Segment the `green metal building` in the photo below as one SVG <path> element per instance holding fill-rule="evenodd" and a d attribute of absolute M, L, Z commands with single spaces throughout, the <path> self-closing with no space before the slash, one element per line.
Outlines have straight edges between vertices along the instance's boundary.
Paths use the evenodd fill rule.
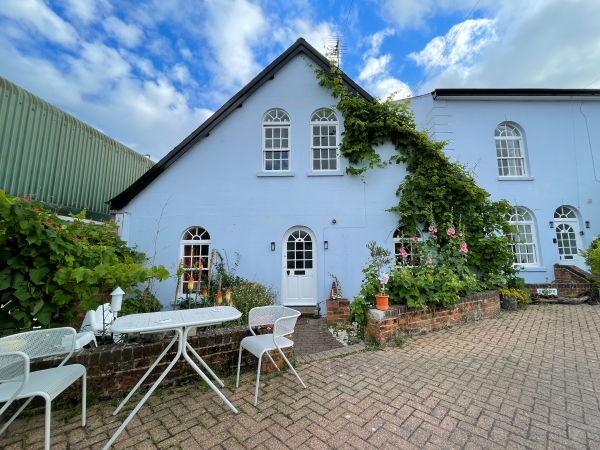
<path fill-rule="evenodd" d="M 0 189 L 14 196 L 28 196 L 52 209 L 58 209 L 60 213 L 88 211 L 88 218 L 99 220 L 108 220 L 109 208 L 105 202 L 123 191 L 154 165 L 154 162 L 5 79 L 0 76 Z"/>

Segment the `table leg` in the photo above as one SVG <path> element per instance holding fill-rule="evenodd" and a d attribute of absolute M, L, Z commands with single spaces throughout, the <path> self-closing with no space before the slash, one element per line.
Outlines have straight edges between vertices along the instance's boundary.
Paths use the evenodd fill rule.
<path fill-rule="evenodd" d="M 234 407 L 224 395 L 210 380 L 201 370 L 190 357 L 186 351 L 189 346 L 193 353 L 207 370 L 220 382 L 222 386 L 224 386 L 221 380 L 219 380 L 206 364 L 187 342 L 187 335 L 189 328 L 184 331 L 183 340 L 187 344 L 183 346 L 183 356 L 194 369 L 209 386 L 224 402 L 235 414 L 238 414 L 238 410 Z"/>
<path fill-rule="evenodd" d="M 143 405 L 169 372 L 183 353 L 185 348 L 183 337 L 183 331 L 180 329 L 175 329 L 176 335 L 165 351 L 163 353 L 167 351 L 177 338 L 179 338 L 177 355 L 156 381 L 142 399 L 136 406 L 103 448 L 103 450 L 108 450 L 120 434 Z M 154 366 L 164 355 L 161 355 Z M 145 376 L 150 372 L 148 371 Z"/>
<path fill-rule="evenodd" d="M 186 342 L 186 348 L 190 350 L 191 352 L 197 359 L 207 371 L 221 386 L 221 387 L 225 387 L 223 381 L 216 376 L 216 375 L 210 368 L 197 353 L 190 344 Z"/>
<path fill-rule="evenodd" d="M 153 364 L 130 392 L 127 396 L 116 409 L 113 413 L 115 416 L 128 401 L 136 391 L 142 384 L 147 377 L 166 354 L 173 345 L 178 338 L 178 334 L 175 334 L 172 340 L 161 354 Z"/>

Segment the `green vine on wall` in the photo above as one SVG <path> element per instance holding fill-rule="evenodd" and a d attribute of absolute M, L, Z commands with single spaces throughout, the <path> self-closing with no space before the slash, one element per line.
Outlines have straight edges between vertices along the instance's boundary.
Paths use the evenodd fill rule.
<path fill-rule="evenodd" d="M 369 169 L 382 168 L 390 164 L 406 164 L 407 176 L 400 180 L 396 193 L 399 199 L 398 204 L 391 207 L 389 211 L 398 213 L 407 233 L 413 233 L 418 226 L 424 231 L 432 215 L 438 227 L 445 228 L 458 221 L 467 234 L 469 251 L 468 263 L 475 271 L 481 283 L 487 288 L 505 284 L 507 279 L 515 275 L 516 270 L 513 266 L 513 255 L 508 243 L 507 234 L 515 231 L 505 218 L 512 207 L 507 200 L 491 201 L 488 192 L 476 184 L 473 171 L 466 166 L 450 160 L 443 151 L 446 142 L 438 142 L 429 138 L 427 130 L 418 131 L 408 101 L 395 102 L 389 97 L 384 101 L 374 100 L 370 102 L 359 95 L 351 92 L 342 80 L 342 71 L 332 63 L 329 71 L 313 67 L 320 86 L 327 88 L 338 102 L 335 107 L 344 117 L 344 131 L 339 153 L 349 161 L 347 173 L 353 175 L 362 175 Z M 390 142 L 398 152 L 388 160 L 383 160 L 375 148 L 386 142 Z"/>

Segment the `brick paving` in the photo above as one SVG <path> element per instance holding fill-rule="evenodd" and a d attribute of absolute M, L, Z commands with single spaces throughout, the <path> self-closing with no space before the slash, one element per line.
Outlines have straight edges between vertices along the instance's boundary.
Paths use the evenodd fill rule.
<path fill-rule="evenodd" d="M 326 324 L 327 320 L 325 317 L 315 318 L 301 316 L 298 320 L 295 328 L 294 339 L 295 343 L 294 350 L 296 356 L 304 356 L 335 349 L 343 348 L 343 344 L 336 340 L 328 329 Z"/>
<path fill-rule="evenodd" d="M 252 406 L 254 373 L 245 373 L 240 388 L 223 390 L 241 414 L 233 415 L 212 392 L 189 386 L 165 389 L 152 397 L 117 440 L 114 449 L 358 449 L 394 448 L 407 449 L 600 449 L 600 306 L 539 305 L 529 307 L 526 311 L 502 312 L 490 319 L 454 327 L 407 340 L 403 347 L 370 352 L 359 345 L 298 357 L 298 370 L 309 389 L 303 390 L 290 372 L 264 376 L 257 409 Z M 79 427 L 78 416 L 59 422 L 62 411 L 54 411 L 52 425 L 53 449 L 100 449 L 123 418 L 110 416 L 115 404 L 107 402 L 88 407 L 88 426 Z M 43 415 L 17 420 L 1 438 L 0 445 L 7 449 L 37 449 L 43 446 Z"/>

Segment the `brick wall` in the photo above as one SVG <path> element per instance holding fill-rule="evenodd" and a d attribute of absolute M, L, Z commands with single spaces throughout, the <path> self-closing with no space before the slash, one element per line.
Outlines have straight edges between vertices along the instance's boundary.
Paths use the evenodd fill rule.
<path fill-rule="evenodd" d="M 101 399 L 113 398 L 123 396 L 133 387 L 172 340 L 168 338 L 152 343 L 103 345 L 93 349 L 82 349 L 75 352 L 66 364 L 80 363 L 87 368 L 87 392 L 99 395 Z M 188 342 L 194 349 L 218 375 L 226 376 L 237 371 L 239 346 L 242 339 L 251 334 L 247 327 L 240 326 L 200 332 L 195 336 L 188 338 Z M 163 381 L 161 385 L 176 385 L 182 383 L 189 377 L 200 378 L 182 356 Z M 143 386 L 148 387 L 157 379 L 176 354 L 177 344 L 176 342 L 163 359 L 145 381 Z M 44 369 L 57 366 L 63 358 L 34 359 L 31 365 L 31 371 Z M 248 352 L 243 351 L 242 367 L 256 372 L 258 360 Z M 70 397 L 77 398 L 80 392 L 81 386 L 77 383 L 68 389 L 68 393 L 61 395 L 62 399 Z M 262 369 L 266 372 L 276 369 L 265 354 L 262 361 Z M 276 350 L 271 356 L 280 368 L 285 364 Z M 289 360 L 292 354 L 292 349 L 285 349 L 285 353 Z"/>
<path fill-rule="evenodd" d="M 587 292 L 592 291 L 591 279 L 596 278 L 591 274 L 575 266 L 554 264 L 554 275 L 555 279 L 552 283 L 534 284 L 525 284 L 531 293 L 537 293 L 537 289 L 552 288 L 557 289 L 559 297 L 575 297 Z"/>
<path fill-rule="evenodd" d="M 329 298 L 326 303 L 327 313 L 327 325 L 330 326 L 331 325 L 344 324 L 348 322 L 350 311 L 350 300 L 343 298 Z"/>
<path fill-rule="evenodd" d="M 494 315 L 500 308 L 500 298 L 497 290 L 477 293 L 461 299 L 459 303 L 449 308 L 433 308 L 425 310 L 413 308 L 408 308 L 404 305 L 391 305 L 387 311 L 381 311 L 373 309 L 369 311 L 365 333 L 365 339 L 382 346 L 394 343 L 397 337 L 405 335 L 414 335 L 464 322 L 476 321 Z"/>

